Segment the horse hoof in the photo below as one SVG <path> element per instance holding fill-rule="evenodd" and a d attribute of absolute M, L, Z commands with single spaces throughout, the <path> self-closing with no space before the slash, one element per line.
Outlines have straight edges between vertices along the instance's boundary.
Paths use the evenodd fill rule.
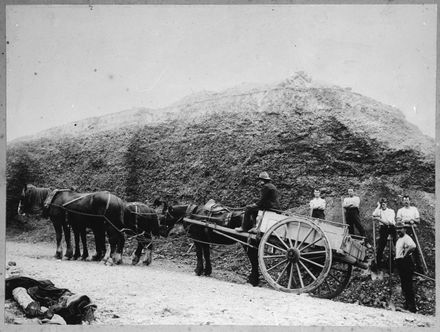
<path fill-rule="evenodd" d="M 53 256 L 57 259 L 62 259 L 62 253 L 58 252 Z"/>
<path fill-rule="evenodd" d="M 210 276 L 212 273 L 212 269 L 211 269 L 206 270 L 205 268 L 204 275 L 206 276 Z"/>
<path fill-rule="evenodd" d="M 201 276 L 203 272 L 203 269 L 197 269 L 196 267 L 195 272 L 195 273 L 197 276 Z"/>
<path fill-rule="evenodd" d="M 89 256 L 82 256 L 81 259 L 81 261 L 86 261 L 88 257 Z"/>

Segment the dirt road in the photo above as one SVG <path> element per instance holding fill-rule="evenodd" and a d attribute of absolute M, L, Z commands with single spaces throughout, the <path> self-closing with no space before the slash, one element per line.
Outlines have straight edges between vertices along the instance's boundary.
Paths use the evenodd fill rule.
<path fill-rule="evenodd" d="M 148 267 L 130 265 L 128 259 L 121 266 L 109 266 L 102 263 L 60 260 L 53 258 L 54 246 L 47 244 L 32 244 L 7 241 L 6 246 L 6 262 L 13 261 L 23 270 L 23 275 L 39 279 L 49 279 L 58 287 L 68 288 L 75 293 L 88 295 L 97 306 L 96 320 L 93 324 L 101 325 L 152 324 L 219 325 L 227 324 L 249 325 L 362 326 L 380 326 L 387 327 L 410 326 L 434 326 L 435 317 L 408 313 L 396 312 L 357 305 L 312 298 L 307 295 L 288 294 L 265 288 L 255 287 L 245 284 L 230 283 L 208 277 L 198 277 L 194 275 L 190 266 L 171 263 L 163 260 L 156 260 Z"/>

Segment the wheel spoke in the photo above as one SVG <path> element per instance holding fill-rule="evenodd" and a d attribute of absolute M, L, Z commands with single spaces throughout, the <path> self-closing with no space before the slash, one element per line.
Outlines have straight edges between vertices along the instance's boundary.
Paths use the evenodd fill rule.
<path fill-rule="evenodd" d="M 309 244 L 305 247 L 301 249 L 300 250 L 300 251 L 304 250 L 309 247 L 320 241 L 323 237 L 321 237 L 311 243 Z"/>
<path fill-rule="evenodd" d="M 304 288 L 304 284 L 300 270 L 298 263 L 295 263 L 299 278 L 301 286 L 301 288 Z"/>
<path fill-rule="evenodd" d="M 293 245 L 290 237 L 287 237 L 288 228 L 286 223 L 285 225 L 286 231 L 286 236 L 288 239 L 290 247 L 293 248 Z"/>
<path fill-rule="evenodd" d="M 282 258 L 287 256 L 285 254 L 281 254 L 279 255 L 264 255 L 263 258 Z"/>
<path fill-rule="evenodd" d="M 287 262 L 287 259 L 284 260 L 271 267 L 266 270 L 267 271 L 269 271 L 273 269 L 286 262 Z"/>
<path fill-rule="evenodd" d="M 324 250 L 320 251 L 316 251 L 303 253 L 301 254 L 302 256 L 305 255 L 310 255 L 317 254 L 326 253 L 326 251 Z"/>
<path fill-rule="evenodd" d="M 295 247 L 296 249 L 298 245 L 299 233 L 300 235 L 301 222 L 298 222 L 298 227 L 296 239 L 295 243 Z"/>
<path fill-rule="evenodd" d="M 289 268 L 290 272 L 289 276 L 288 287 L 286 288 L 290 289 L 291 287 L 292 280 L 293 276 L 293 265 L 291 264 L 289 264 L 290 270 Z"/>
<path fill-rule="evenodd" d="M 291 264 L 289 263 L 287 263 L 285 267 L 283 269 L 278 276 L 277 281 L 276 279 L 276 283 L 279 283 L 279 281 L 289 265 Z"/>
<path fill-rule="evenodd" d="M 287 248 L 285 249 L 289 249 L 289 248 L 286 244 L 279 236 L 279 235 L 274 232 L 275 236 L 279 239 L 279 241 L 283 243 L 283 245 Z"/>
<path fill-rule="evenodd" d="M 330 273 L 328 273 L 328 276 L 330 276 L 339 283 L 341 283 L 341 281 L 332 274 Z"/>
<path fill-rule="evenodd" d="M 287 252 L 288 251 L 284 249 L 274 245 L 268 242 L 266 242 L 266 245 L 268 245 L 283 252 Z"/>
<path fill-rule="evenodd" d="M 324 268 L 324 265 L 322 265 L 308 259 L 301 257 L 300 260 L 302 260 L 312 264 L 321 268 Z"/>
<path fill-rule="evenodd" d="M 313 274 L 307 267 L 307 265 L 306 267 L 302 261 L 299 262 L 309 274 L 313 279 L 314 280 L 318 279 L 313 275 Z"/>
<path fill-rule="evenodd" d="M 324 281 L 329 291 L 331 291 L 331 289 L 330 285 L 329 285 L 327 280 L 325 279 Z"/>
<path fill-rule="evenodd" d="M 300 249 L 300 247 L 306 240 L 314 230 L 312 227 L 307 234 L 306 236 L 301 242 L 298 246 L 299 247 L 297 247 L 299 251 Z"/>

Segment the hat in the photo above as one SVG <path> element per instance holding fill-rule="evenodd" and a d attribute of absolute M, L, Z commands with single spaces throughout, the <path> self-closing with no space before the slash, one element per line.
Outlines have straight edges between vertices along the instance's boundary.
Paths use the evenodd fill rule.
<path fill-rule="evenodd" d="M 385 198 L 381 198 L 380 201 L 380 203 L 387 203 L 387 199 Z"/>
<path fill-rule="evenodd" d="M 259 174 L 259 178 L 262 179 L 267 180 L 271 180 L 267 172 L 262 172 Z"/>

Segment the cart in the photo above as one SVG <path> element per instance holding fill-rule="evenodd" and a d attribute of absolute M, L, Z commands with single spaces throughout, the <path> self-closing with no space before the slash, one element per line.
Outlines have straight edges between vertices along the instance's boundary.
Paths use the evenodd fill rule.
<path fill-rule="evenodd" d="M 215 221 L 215 217 L 193 215 L 183 218 L 185 222 L 204 226 L 216 233 L 258 250 L 259 268 L 264 278 L 270 286 L 280 291 L 296 293 L 309 293 L 315 296 L 325 298 L 334 298 L 342 292 L 349 282 L 353 266 L 367 269 L 369 265 L 365 262 L 367 249 L 362 243 L 363 239 L 348 234 L 348 225 L 286 212 L 260 211 L 257 217 L 257 225 L 253 233 L 239 233 L 233 229 L 218 225 Z"/>

